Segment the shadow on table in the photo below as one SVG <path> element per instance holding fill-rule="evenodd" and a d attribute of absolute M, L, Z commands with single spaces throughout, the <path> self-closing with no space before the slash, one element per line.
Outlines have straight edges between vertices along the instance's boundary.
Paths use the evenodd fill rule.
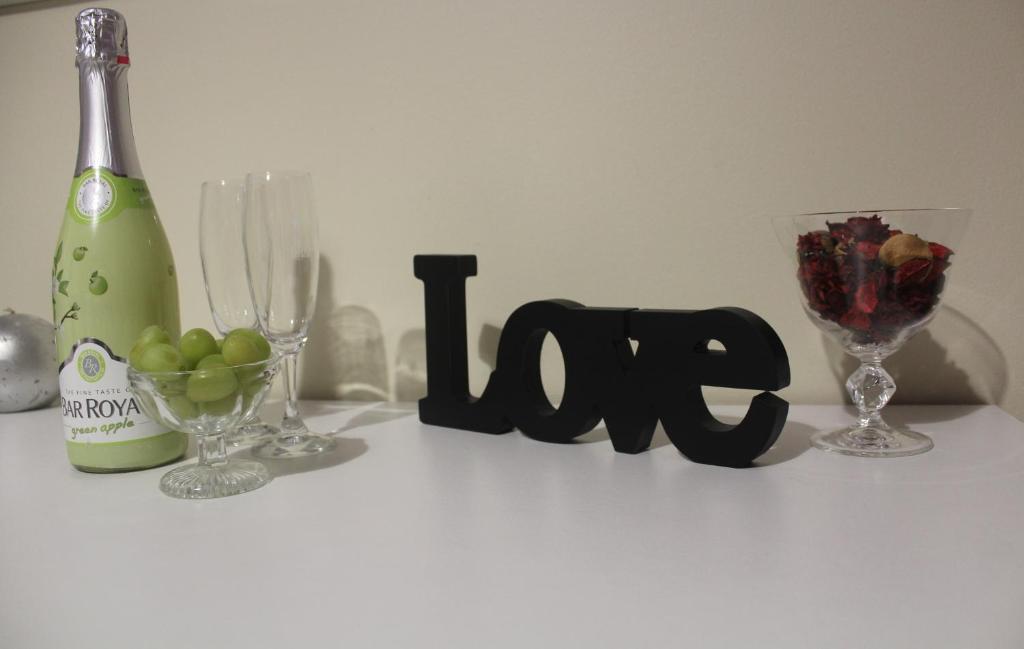
<path fill-rule="evenodd" d="M 606 427 L 602 424 L 587 433 L 567 442 L 570 444 L 589 444 L 602 442 L 606 442 L 610 443 L 610 438 Z M 660 422 L 659 422 L 652 437 L 652 440 L 648 450 L 653 450 L 671 444 L 670 440 L 667 437 Z"/>
<path fill-rule="evenodd" d="M 753 466 L 758 467 L 772 466 L 794 459 L 810 448 L 810 437 L 817 429 L 802 422 L 788 421 L 775 444 L 754 462 Z M 569 442 L 571 444 L 586 444 L 610 441 L 607 429 L 601 426 Z M 660 422 L 653 435 L 651 444 L 648 450 L 654 450 L 671 444 Z M 733 425 L 741 421 L 739 417 L 718 416 L 719 421 Z"/>
<path fill-rule="evenodd" d="M 364 439 L 358 438 L 336 438 L 337 447 L 332 451 L 299 458 L 277 459 L 256 458 L 252 456 L 250 448 L 246 448 L 234 453 L 232 457 L 244 459 L 256 459 L 264 464 L 274 479 L 288 475 L 302 473 L 334 467 L 358 458 L 367 452 L 368 446 Z"/>
<path fill-rule="evenodd" d="M 931 405 L 919 407 L 915 407 L 908 404 L 901 407 L 883 409 L 882 416 L 887 423 L 894 426 L 904 426 L 912 428 L 916 425 L 943 422 L 962 418 L 985 407 L 984 405 Z M 851 417 L 856 417 L 856 409 L 850 408 Z"/>
<path fill-rule="evenodd" d="M 776 443 L 766 452 L 753 462 L 753 467 L 763 467 L 775 465 L 795 459 L 811 448 L 810 441 L 811 435 L 817 432 L 816 428 L 800 422 L 792 421 L 787 421 Z"/>
<path fill-rule="evenodd" d="M 266 465 L 273 478 L 334 467 L 355 459 L 366 453 L 370 447 L 363 438 L 341 436 L 342 434 L 363 427 L 412 416 L 417 412 L 415 404 L 381 402 L 372 404 L 352 403 L 338 403 L 327 401 L 302 402 L 301 413 L 304 418 L 316 416 L 327 416 L 334 414 L 356 412 L 348 421 L 326 434 L 335 438 L 338 447 L 333 451 L 305 457 L 281 459 L 253 458 L 249 448 L 241 449 L 231 455 L 243 459 L 257 459 Z"/>
<path fill-rule="evenodd" d="M 814 427 L 798 421 L 788 420 L 775 443 L 769 450 L 754 460 L 752 467 L 766 467 L 780 464 L 795 459 L 811 448 L 810 437 L 818 430 Z M 651 448 L 667 445 L 671 443 L 665 434 L 659 422 Z M 722 423 L 732 426 L 741 422 L 744 417 L 719 413 L 715 413 L 715 418 Z"/>
<path fill-rule="evenodd" d="M 945 422 L 963 418 L 980 409 L 984 408 L 987 404 L 943 405 L 921 404 L 895 404 L 882 409 L 882 417 L 889 424 L 895 426 L 905 426 L 913 428 L 915 425 Z M 842 425 L 851 425 L 857 421 L 858 413 L 857 408 L 850 404 L 846 404 L 841 407 L 849 420 Z"/>
<path fill-rule="evenodd" d="M 372 411 L 382 417 L 386 414 L 393 414 L 393 419 L 418 413 L 417 404 L 413 403 L 383 402 L 341 402 L 326 400 L 314 400 L 312 401 L 302 401 L 299 408 L 301 416 L 305 419 L 309 418 L 361 411 Z M 268 417 L 270 421 L 279 421 L 284 402 L 276 402 L 270 407 L 271 412 Z"/>
<path fill-rule="evenodd" d="M 349 421 L 332 431 L 329 435 L 336 436 L 347 431 L 365 426 L 373 425 L 404 418 L 415 415 L 418 411 L 414 404 L 400 404 L 384 402 L 367 407 L 361 412 L 352 417 Z"/>

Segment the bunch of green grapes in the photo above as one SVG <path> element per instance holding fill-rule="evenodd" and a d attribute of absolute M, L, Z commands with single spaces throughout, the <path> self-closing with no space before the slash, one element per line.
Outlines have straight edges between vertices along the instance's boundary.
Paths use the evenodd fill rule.
<path fill-rule="evenodd" d="M 175 345 L 166 331 L 157 325 L 152 325 L 143 330 L 129 354 L 129 364 L 137 370 L 148 373 L 189 372 L 176 377 L 161 376 L 157 388 L 175 414 L 182 419 L 192 418 L 200 414 L 223 415 L 233 412 L 241 396 L 243 411 L 248 409 L 254 396 L 267 384 L 261 363 L 271 357 L 271 346 L 259 332 L 249 329 L 232 330 L 224 339 L 216 340 L 209 331 L 201 328 L 192 329 L 185 333 Z"/>

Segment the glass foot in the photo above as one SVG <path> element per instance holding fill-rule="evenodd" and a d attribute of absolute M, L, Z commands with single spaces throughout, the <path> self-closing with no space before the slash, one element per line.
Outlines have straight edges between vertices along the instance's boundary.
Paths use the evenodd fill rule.
<path fill-rule="evenodd" d="M 841 454 L 868 457 L 899 457 L 920 454 L 932 449 L 934 444 L 929 437 L 911 430 L 893 428 L 887 425 L 879 426 L 872 425 L 851 427 L 835 431 L 815 433 L 811 438 L 811 444 L 818 449 Z"/>
<path fill-rule="evenodd" d="M 251 451 L 254 456 L 270 459 L 281 459 L 303 457 L 331 451 L 337 447 L 337 441 L 330 437 L 308 433 L 282 435 L 254 446 Z"/>
<path fill-rule="evenodd" d="M 259 421 L 251 424 L 241 426 L 231 433 L 227 434 L 227 441 L 229 445 L 235 447 L 252 445 L 266 440 L 279 433 L 279 429 L 263 422 Z"/>
<path fill-rule="evenodd" d="M 160 482 L 161 491 L 172 497 L 186 499 L 208 499 L 241 494 L 258 488 L 270 482 L 270 476 L 266 467 L 261 463 L 249 460 L 232 460 L 216 465 L 202 465 L 194 464 L 175 468 L 164 475 Z"/>

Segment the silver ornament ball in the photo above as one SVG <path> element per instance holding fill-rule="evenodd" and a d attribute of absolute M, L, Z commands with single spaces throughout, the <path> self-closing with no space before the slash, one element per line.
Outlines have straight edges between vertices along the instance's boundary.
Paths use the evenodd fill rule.
<path fill-rule="evenodd" d="M 40 407 L 50 404 L 59 393 L 53 326 L 50 322 L 39 317 L 17 313 L 8 309 L 0 312 L 0 413 L 16 412 Z"/>

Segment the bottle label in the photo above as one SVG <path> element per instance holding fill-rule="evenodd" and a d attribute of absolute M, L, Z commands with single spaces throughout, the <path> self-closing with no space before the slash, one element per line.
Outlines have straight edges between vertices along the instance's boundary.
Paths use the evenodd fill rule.
<path fill-rule="evenodd" d="M 152 207 L 152 202 L 146 182 L 141 179 L 135 179 L 116 176 L 108 168 L 94 167 L 86 170 L 74 179 L 71 190 L 67 207 L 68 212 L 77 222 L 89 225 L 104 222 L 115 217 L 126 209 L 135 208 L 143 209 Z"/>
<path fill-rule="evenodd" d="M 87 338 L 74 345 L 69 356 L 60 364 L 59 377 L 63 425 L 66 440 L 81 443 L 110 443 L 130 441 L 163 434 L 169 430 L 144 414 L 129 388 L 125 360 L 113 354 L 107 345 L 96 339 Z"/>

